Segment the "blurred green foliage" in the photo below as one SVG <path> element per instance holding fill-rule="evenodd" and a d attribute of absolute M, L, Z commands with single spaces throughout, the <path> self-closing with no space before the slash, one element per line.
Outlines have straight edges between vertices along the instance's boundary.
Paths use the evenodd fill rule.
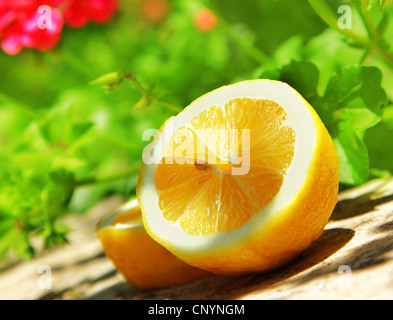
<path fill-rule="evenodd" d="M 149 128 L 159 128 L 166 119 L 175 114 L 197 97 L 220 86 L 245 79 L 266 78 L 283 80 L 295 87 L 317 110 L 333 138 L 340 157 L 340 181 L 342 186 L 361 184 L 372 178 L 390 175 L 393 171 L 393 145 L 389 139 L 393 132 L 393 44 L 387 40 L 393 38 L 393 6 L 390 1 L 353 1 L 349 2 L 313 0 L 307 1 L 279 0 L 273 1 L 171 0 L 168 12 L 162 21 L 152 21 L 142 13 L 141 0 L 122 0 L 114 20 L 104 25 L 91 24 L 81 29 L 64 29 L 60 44 L 50 52 L 23 51 L 15 57 L 0 53 L 0 259 L 12 248 L 21 259 L 35 256 L 30 237 L 39 236 L 45 238 L 45 247 L 66 243 L 69 227 L 59 224 L 59 218 L 69 211 L 82 213 L 107 194 L 118 194 L 126 199 L 134 195 L 143 147 L 148 143 L 141 139 L 143 131 Z M 218 18 L 218 26 L 209 32 L 200 32 L 193 22 L 196 12 L 203 7 L 211 8 Z M 342 3 L 352 7 L 352 29 L 340 30 L 330 22 L 339 19 L 337 9 Z"/>

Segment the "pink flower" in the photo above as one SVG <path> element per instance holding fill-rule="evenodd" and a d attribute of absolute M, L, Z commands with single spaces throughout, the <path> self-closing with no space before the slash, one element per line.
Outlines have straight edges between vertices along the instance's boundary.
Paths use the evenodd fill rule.
<path fill-rule="evenodd" d="M 1 41 L 0 45 L 4 52 L 11 55 L 17 54 L 25 47 L 40 50 L 48 50 L 56 46 L 60 39 L 63 26 L 63 22 L 72 27 L 81 27 L 92 21 L 98 23 L 106 23 L 113 15 L 117 9 L 117 0 L 0 0 L 0 37 Z"/>
<path fill-rule="evenodd" d="M 65 23 L 69 26 L 77 28 L 85 26 L 88 22 L 92 21 L 96 23 L 105 23 L 113 16 L 117 9 L 117 0 L 55 0 L 58 4 L 61 3 L 64 5 L 64 15 Z"/>
<path fill-rule="evenodd" d="M 63 24 L 63 18 L 61 13 L 58 9 L 51 7 L 53 0 L 38 0 L 34 1 L 24 0 L 16 0 L 10 1 L 4 0 L 0 0 L 0 28 L 1 48 L 8 54 L 13 55 L 19 53 L 23 47 L 31 48 L 39 50 L 48 50 L 54 47 L 59 41 Z"/>

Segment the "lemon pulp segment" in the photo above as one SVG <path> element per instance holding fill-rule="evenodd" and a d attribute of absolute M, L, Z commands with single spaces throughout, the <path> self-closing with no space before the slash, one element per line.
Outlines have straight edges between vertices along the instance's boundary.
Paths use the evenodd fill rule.
<path fill-rule="evenodd" d="M 286 123 L 287 113 L 278 103 L 267 99 L 237 98 L 229 101 L 222 107 L 213 106 L 194 117 L 190 123 L 176 130 L 165 151 L 161 163 L 156 167 L 155 184 L 158 192 L 159 206 L 166 220 L 180 225 L 183 230 L 192 235 L 205 235 L 217 232 L 234 230 L 243 224 L 273 199 L 280 189 L 287 170 L 291 164 L 294 155 L 296 138 L 294 130 Z M 245 157 L 249 157 L 248 167 L 245 174 L 231 174 L 233 169 L 244 165 Z"/>

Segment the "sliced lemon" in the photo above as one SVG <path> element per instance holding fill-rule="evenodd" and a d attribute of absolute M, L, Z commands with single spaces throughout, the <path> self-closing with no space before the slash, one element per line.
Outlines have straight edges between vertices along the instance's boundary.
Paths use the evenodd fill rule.
<path fill-rule="evenodd" d="M 267 271 L 282 265 L 297 256 L 321 235 L 337 200 L 338 186 L 338 158 L 330 136 L 314 109 L 292 88 L 283 82 L 267 80 L 253 80 L 222 87 L 199 98 L 177 115 L 166 122 L 145 150 L 137 190 L 137 196 L 142 209 L 144 225 L 151 237 L 188 264 L 217 273 L 242 273 L 252 271 Z"/>
<path fill-rule="evenodd" d="M 96 229 L 97 235 L 100 240 L 106 255 L 113 263 L 126 280 L 141 289 L 163 288 L 187 282 L 206 275 L 206 271 L 195 268 L 186 264 L 177 258 L 167 250 L 153 240 L 146 232 L 142 223 L 141 213 L 137 199 L 132 199 L 115 212 L 104 218 L 98 223 Z"/>

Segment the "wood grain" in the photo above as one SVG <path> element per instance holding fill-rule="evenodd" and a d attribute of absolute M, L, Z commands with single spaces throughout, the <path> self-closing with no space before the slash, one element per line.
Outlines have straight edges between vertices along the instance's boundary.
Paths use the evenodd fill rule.
<path fill-rule="evenodd" d="M 272 272 L 261 274 L 251 274 L 234 277 L 212 274 L 189 283 L 166 289 L 141 291 L 123 280 L 111 263 L 106 257 L 95 234 L 94 227 L 100 218 L 115 209 L 122 203 L 122 199 L 116 197 L 110 198 L 100 203 L 85 215 L 70 215 L 65 222 L 75 229 L 69 234 L 70 244 L 65 247 L 39 253 L 34 260 L 22 262 L 13 261 L 4 264 L 0 270 L 0 299 L 178 299 L 313 299 L 393 299 L 393 178 L 373 181 L 359 187 L 340 192 L 338 202 L 329 222 L 320 238 L 313 243 L 301 256 L 285 266 Z M 39 288 L 39 280 L 42 275 L 37 269 L 42 265 L 51 267 L 51 288 Z"/>

